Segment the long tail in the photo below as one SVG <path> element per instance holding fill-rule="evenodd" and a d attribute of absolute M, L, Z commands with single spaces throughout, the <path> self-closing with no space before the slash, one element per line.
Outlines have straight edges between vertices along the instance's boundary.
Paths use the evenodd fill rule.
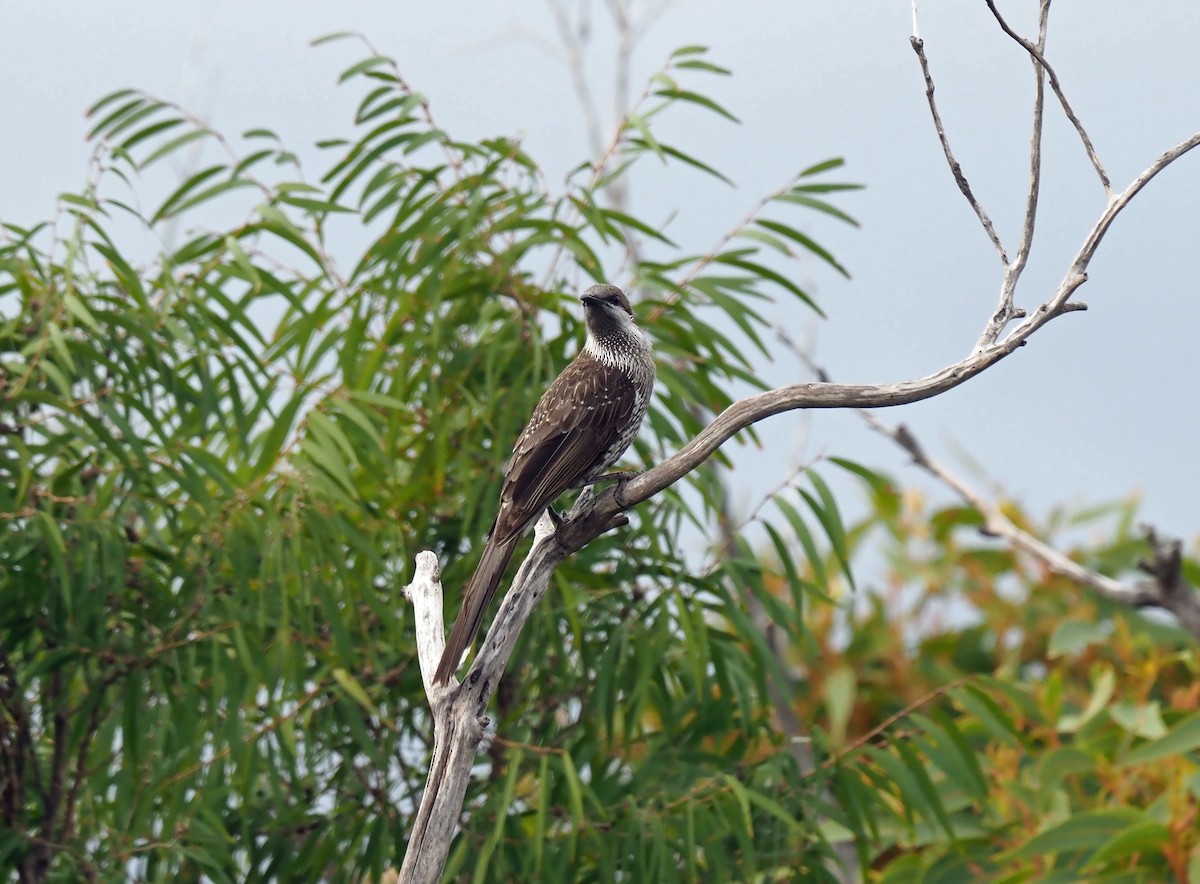
<path fill-rule="evenodd" d="M 462 609 L 453 626 L 434 678 L 434 683 L 445 684 L 458 667 L 465 651 L 476 635 L 489 604 L 494 596 L 520 537 L 519 533 L 510 539 L 502 541 L 488 540 L 480 562 L 464 592 Z"/>

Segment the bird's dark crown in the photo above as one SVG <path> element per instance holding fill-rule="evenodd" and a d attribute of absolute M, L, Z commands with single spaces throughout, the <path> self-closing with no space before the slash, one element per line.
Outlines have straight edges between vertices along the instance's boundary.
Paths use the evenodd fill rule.
<path fill-rule="evenodd" d="M 618 308 L 629 316 L 633 315 L 632 309 L 629 300 L 623 291 L 614 285 L 600 284 L 589 287 L 581 296 L 580 299 L 586 307 L 592 304 L 604 304 Z"/>

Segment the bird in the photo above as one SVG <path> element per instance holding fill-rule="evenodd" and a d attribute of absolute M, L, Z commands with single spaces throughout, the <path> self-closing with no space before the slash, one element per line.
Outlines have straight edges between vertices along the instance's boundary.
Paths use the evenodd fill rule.
<path fill-rule="evenodd" d="M 616 286 L 602 284 L 589 287 L 581 295 L 588 335 L 580 352 L 548 387 L 516 441 L 501 490 L 498 514 L 488 535 L 479 564 L 464 591 L 462 608 L 453 625 L 433 681 L 444 685 L 459 667 L 464 653 L 473 640 L 522 535 L 563 492 L 595 483 L 626 451 L 638 433 L 654 389 L 655 367 L 651 341 L 636 324 L 627 295 Z"/>

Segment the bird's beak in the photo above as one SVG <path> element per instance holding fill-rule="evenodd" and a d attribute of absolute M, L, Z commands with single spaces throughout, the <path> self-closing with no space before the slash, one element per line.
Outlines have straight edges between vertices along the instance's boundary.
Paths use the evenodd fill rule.
<path fill-rule="evenodd" d="M 589 294 L 584 294 L 580 296 L 580 301 L 586 305 L 592 303 L 599 303 L 600 299 L 593 295 Z"/>

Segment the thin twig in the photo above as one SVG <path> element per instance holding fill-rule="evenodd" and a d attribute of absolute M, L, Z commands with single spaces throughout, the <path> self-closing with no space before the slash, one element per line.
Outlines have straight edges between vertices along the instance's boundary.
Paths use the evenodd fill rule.
<path fill-rule="evenodd" d="M 924 707 L 933 701 L 955 689 L 973 680 L 976 676 L 962 676 L 946 684 L 933 689 L 883 720 L 877 725 L 857 738 L 844 748 L 824 760 L 818 770 L 824 771 L 833 768 L 887 731 L 898 722 Z"/>
<path fill-rule="evenodd" d="M 1051 87 L 1059 101 L 1068 119 L 1075 129 L 1099 178 L 1107 196 L 1111 198 L 1112 190 L 1109 178 L 1097 154 L 1088 134 L 1067 99 L 1055 72 L 1040 49 L 1018 34 L 1009 26 L 996 8 L 993 0 L 986 0 L 988 6 L 999 25 L 1006 34 L 1024 48 L 1047 73 Z"/>
<path fill-rule="evenodd" d="M 1200 640 L 1200 595 L 1181 578 L 1179 544 L 1160 544 L 1152 531 L 1146 531 L 1155 555 L 1153 563 L 1143 563 L 1142 568 L 1156 578 L 1154 582 L 1131 583 L 1118 580 L 1086 567 L 1019 527 L 1005 515 L 999 506 L 927 452 L 913 433 L 904 425 L 890 426 L 868 411 L 860 411 L 861 415 L 871 428 L 891 439 L 911 455 L 913 462 L 951 490 L 983 517 L 985 529 L 1014 548 L 1034 558 L 1053 572 L 1092 589 L 1105 598 L 1120 604 L 1139 607 L 1150 605 L 1161 607 L 1174 613 L 1183 628 Z"/>
<path fill-rule="evenodd" d="M 589 151 L 594 155 L 600 155 L 604 147 L 602 140 L 599 114 L 584 67 L 584 54 L 590 37 L 589 4 L 580 4 L 580 18 L 577 26 L 573 26 L 568 16 L 565 0 L 548 0 L 560 40 L 565 50 L 564 64 L 569 73 L 583 114 Z"/>
<path fill-rule="evenodd" d="M 1014 307 L 1015 289 L 1025 267 L 1032 247 L 1040 188 L 1041 168 L 1041 148 L 1044 118 L 1044 90 L 1045 70 L 1037 61 L 1032 60 L 1035 79 L 1035 96 L 1030 148 L 1030 176 L 1024 222 L 1020 241 L 1016 255 L 1007 268 L 1002 282 L 999 306 L 988 322 L 975 346 L 976 352 L 994 343 L 1011 320 L 1024 317 L 1024 311 Z M 1051 0 L 1041 0 L 1037 48 L 1043 52 L 1046 42 L 1049 8 Z"/>
<path fill-rule="evenodd" d="M 1055 292 L 1002 340 L 985 349 L 922 378 L 891 384 L 848 385 L 820 383 L 790 384 L 734 402 L 676 454 L 633 479 L 620 489 L 611 488 L 598 496 L 593 506 L 572 524 L 564 525 L 558 537 L 568 551 L 577 550 L 600 534 L 615 516 L 677 482 L 710 457 L 722 444 L 738 432 L 770 416 L 802 408 L 877 408 L 911 403 L 936 396 L 981 373 L 1019 348 L 1039 329 L 1058 315 L 1087 309 L 1087 305 L 1069 300 L 1087 280 L 1087 269 L 1099 245 L 1116 218 L 1145 185 L 1170 164 L 1200 144 L 1200 131 L 1162 154 L 1120 194 L 1110 200 L 1078 250 L 1068 270 Z"/>
<path fill-rule="evenodd" d="M 956 159 L 949 144 L 934 96 L 935 88 L 925 51 L 923 39 L 915 36 L 910 37 L 910 42 L 919 60 L 926 86 L 926 94 L 938 138 L 956 183 L 978 218 L 989 238 L 997 250 L 1003 263 L 1007 268 L 1009 259 L 991 220 L 975 196 L 959 163 Z"/>
<path fill-rule="evenodd" d="M 1018 277 L 1025 265 L 1032 247 L 1040 188 L 1041 168 L 1041 150 L 1044 114 L 1044 69 L 1034 60 L 1033 65 L 1035 77 L 1035 101 L 1030 146 L 1030 178 L 1024 223 L 1019 248 L 1009 273 Z M 1039 53 L 1044 53 L 1047 36 L 1048 22 L 1051 0 L 1040 0 L 1037 46 Z"/>
<path fill-rule="evenodd" d="M 1120 582 L 1088 569 L 1019 528 L 1003 514 L 1000 508 L 946 466 L 928 454 L 913 433 L 904 424 L 891 426 L 869 412 L 861 411 L 861 415 L 871 428 L 890 438 L 911 455 L 913 462 L 954 492 L 965 502 L 983 516 L 987 531 L 1003 539 L 1014 547 L 1032 555 L 1047 565 L 1052 571 L 1093 589 L 1116 601 L 1128 603 L 1133 597 L 1133 590 Z"/>

